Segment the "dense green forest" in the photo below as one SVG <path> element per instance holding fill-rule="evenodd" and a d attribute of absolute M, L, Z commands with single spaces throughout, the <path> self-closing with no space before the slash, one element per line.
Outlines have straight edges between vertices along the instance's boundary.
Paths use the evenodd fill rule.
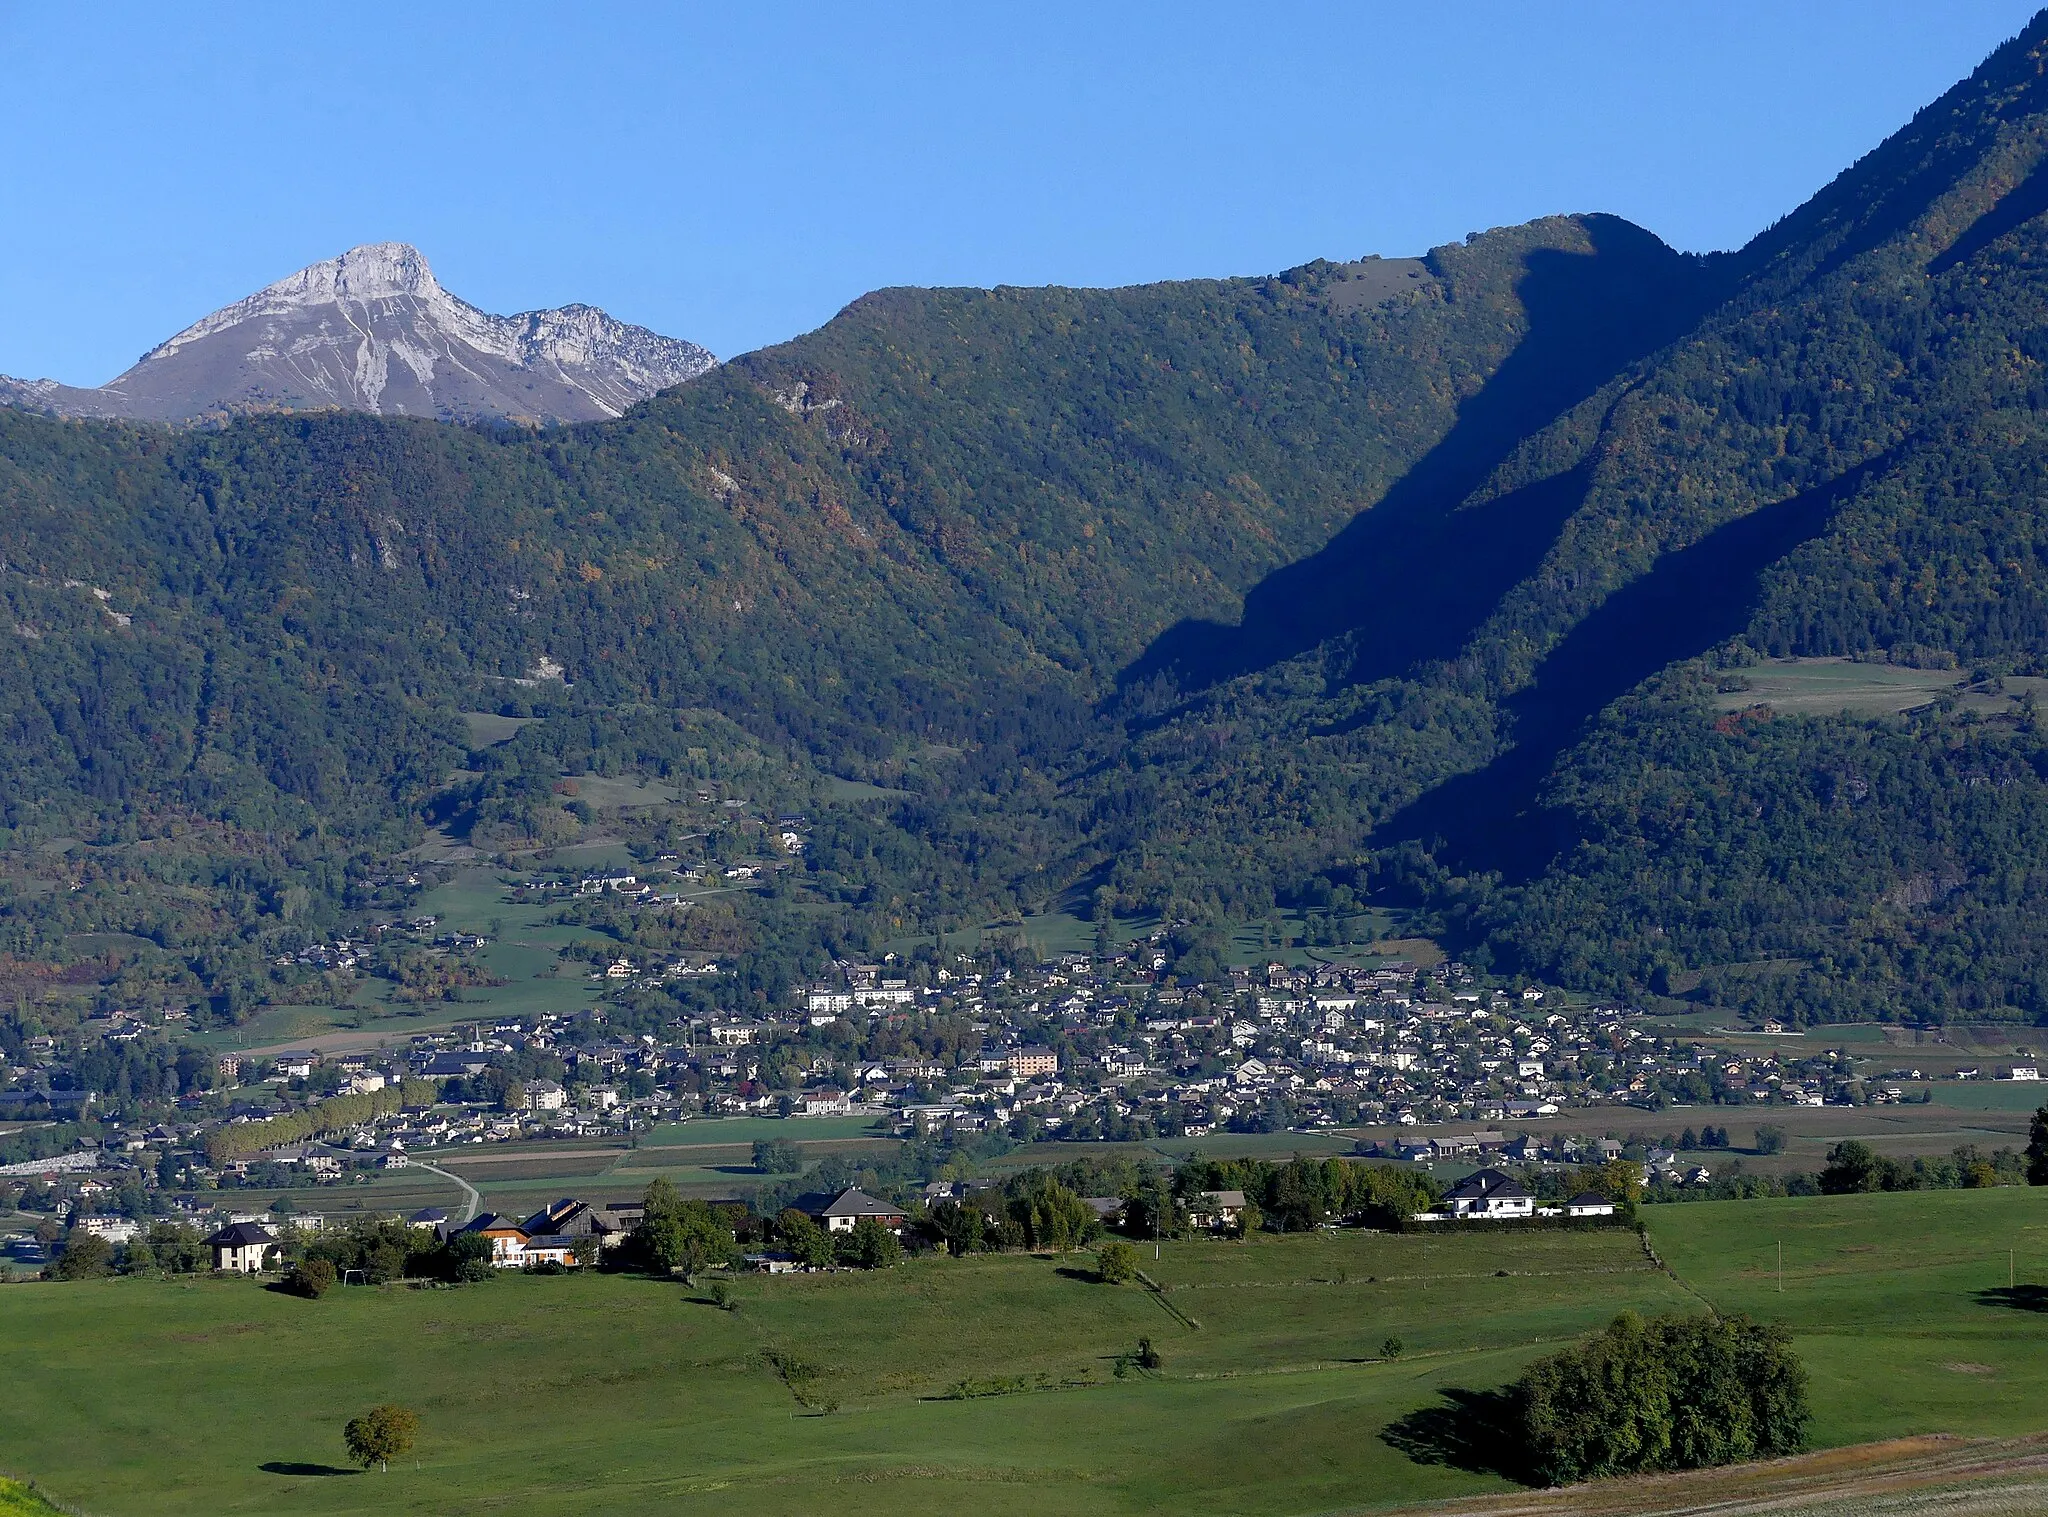
<path fill-rule="evenodd" d="M 1217 924 L 1292 904 L 1400 903 L 1477 962 L 1623 994 L 1685 995 L 1761 1017 L 2048 1016 L 2048 952 L 2036 934 L 2048 762 L 2030 703 L 1861 718 L 1723 711 L 1718 689 L 1764 658 L 1827 654 L 1954 668 L 1959 683 L 2048 674 L 2048 544 L 2036 505 L 2047 470 L 2048 227 L 2047 23 L 2040 22 L 1747 249 L 1693 258 L 1610 216 L 1559 217 L 1475 236 L 1409 264 L 1315 262 L 1276 276 L 1111 289 L 881 290 L 806 337 L 738 359 L 609 423 L 530 432 L 334 414 L 258 417 L 193 432 L 0 414 L 0 954 L 14 979 L 99 983 L 102 996 L 193 996 L 228 1018 L 280 993 L 279 954 L 409 899 L 420 873 L 399 859 L 430 827 L 489 852 L 597 836 L 605 817 L 560 789 L 576 775 L 657 777 L 808 814 L 814 832 L 797 869 L 703 917 L 696 944 L 739 960 L 724 994 L 767 996 L 829 951 L 1055 905 Z M 474 746 L 462 711 L 527 719 L 512 737 Z M 713 827 L 691 849 L 737 849 Z"/>

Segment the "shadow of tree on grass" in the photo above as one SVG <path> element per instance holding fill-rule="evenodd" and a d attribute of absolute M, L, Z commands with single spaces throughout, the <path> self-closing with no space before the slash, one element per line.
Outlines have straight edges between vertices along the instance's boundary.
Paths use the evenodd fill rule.
<path fill-rule="evenodd" d="M 290 1476 L 354 1476 L 364 1473 L 359 1469 L 348 1467 L 339 1467 L 318 1463 L 287 1461 L 269 1461 L 258 1467 L 268 1473 Z"/>
<path fill-rule="evenodd" d="M 1422 1407 L 1390 1423 L 1381 1433 L 1382 1441 L 1418 1464 L 1449 1466 L 1474 1473 L 1493 1474 L 1525 1484 L 1533 1483 L 1516 1453 L 1517 1439 L 1514 1399 L 1507 1391 L 1449 1388 L 1439 1392 L 1446 1404 Z"/>
<path fill-rule="evenodd" d="M 1989 1288 L 1976 1293 L 1975 1300 L 1980 1305 L 2035 1312 L 2048 1312 L 2048 1286 L 2037 1284 L 2025 1284 L 2011 1287 Z"/>

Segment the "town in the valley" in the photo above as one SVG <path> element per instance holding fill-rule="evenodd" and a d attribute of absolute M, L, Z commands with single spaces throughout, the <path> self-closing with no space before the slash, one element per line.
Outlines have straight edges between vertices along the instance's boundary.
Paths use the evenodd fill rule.
<path fill-rule="evenodd" d="M 0 1197 L 18 1208 L 8 1255 L 17 1269 L 38 1266 L 73 1228 L 121 1245 L 164 1218 L 183 1219 L 216 1239 L 224 1268 L 270 1258 L 253 1238 L 377 1212 L 380 1178 L 480 1146 L 634 1142 L 680 1124 L 716 1143 L 720 1118 L 777 1119 L 797 1150 L 822 1118 L 915 1143 L 934 1163 L 1023 1146 L 1208 1141 L 1220 1152 L 1251 1135 L 1340 1137 L 1351 1154 L 1426 1167 L 1457 1183 L 1432 1218 L 1514 1217 L 1552 1210 L 1506 1173 L 1630 1163 L 1654 1195 L 1708 1186 L 1727 1171 L 1731 1108 L 1768 1131 L 1772 1108 L 1906 1101 L 1918 1068 L 1879 1068 L 1837 1046 L 1726 1049 L 1699 1035 L 1658 1029 L 1640 1010 L 1535 984 L 1495 980 L 1455 961 L 1364 955 L 1231 966 L 1226 981 L 1184 983 L 1172 972 L 1165 925 L 1117 947 L 1041 957 L 998 935 L 968 951 L 938 940 L 870 962 L 838 962 L 760 1016 L 722 1014 L 688 993 L 726 972 L 707 955 L 595 957 L 581 1010 L 478 1018 L 354 1046 L 178 1056 L 177 1090 L 93 1089 L 96 1054 L 176 1033 L 177 1011 L 102 1014 L 8 1050 L 0 1112 L 17 1121 L 13 1141 L 71 1133 L 73 1146 L 0 1166 Z M 420 1226 L 498 1228 L 497 1263 L 576 1262 L 565 1240 L 580 1227 L 617 1240 L 632 1226 L 629 1198 L 563 1202 L 580 1218 L 504 1218 L 460 1202 L 449 1184 L 449 1206 L 410 1211 Z M 373 962 L 464 966 L 491 940 L 418 915 L 304 947 L 288 958 L 317 972 L 357 972 Z M 677 900 L 629 872 L 515 882 L 508 898 L 673 908 Z M 884 1199 L 842 1189 L 899 1225 L 906 1209 L 961 1190 L 959 1179 L 909 1183 L 902 1175 Z M 1950 1070 L 1951 1075 L 2030 1080 L 2030 1064 Z M 279 1138 L 277 1117 L 295 1112 L 331 1115 Z M 1236 1216 L 1226 1197 L 1200 1220 L 1229 1226 Z M 822 1224 L 835 1193 L 810 1198 Z"/>

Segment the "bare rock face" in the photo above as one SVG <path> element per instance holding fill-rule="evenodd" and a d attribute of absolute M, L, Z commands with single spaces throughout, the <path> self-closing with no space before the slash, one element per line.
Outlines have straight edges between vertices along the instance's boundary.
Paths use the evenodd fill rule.
<path fill-rule="evenodd" d="M 97 390 L 0 377 L 0 403 L 68 416 L 187 422 L 253 411 L 339 409 L 462 420 L 500 418 L 541 424 L 615 417 L 638 400 L 707 372 L 717 362 L 705 348 L 627 324 L 585 304 L 500 317 L 481 311 L 443 290 L 419 251 L 403 243 L 369 244 L 309 267 L 201 320 L 148 352 L 129 370 Z"/>

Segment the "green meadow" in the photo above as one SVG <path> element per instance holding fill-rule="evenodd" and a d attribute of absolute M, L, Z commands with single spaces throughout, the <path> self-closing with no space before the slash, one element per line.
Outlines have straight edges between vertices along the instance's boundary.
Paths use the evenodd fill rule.
<path fill-rule="evenodd" d="M 1830 1446 L 1916 1432 L 2021 1433 L 2048 1427 L 2048 1232 L 2048 1192 L 1990 1190 L 1653 1207 L 1649 1235 L 1667 1273 L 1629 1232 L 1326 1234 L 1147 1246 L 1143 1268 L 1161 1290 L 1095 1284 L 1084 1256 L 915 1260 L 887 1273 L 739 1279 L 734 1312 L 677 1283 L 617 1276 L 511 1277 L 464 1289 L 354 1288 L 308 1303 L 243 1281 L 127 1279 L 0 1289 L 9 1373 L 0 1379 L 0 1464 L 92 1514 L 480 1512 L 565 1497 L 634 1512 L 1008 1513 L 1295 1512 L 1383 1506 L 1504 1489 L 1498 1477 L 1408 1457 L 1380 1434 L 1446 1388 L 1498 1386 L 1531 1356 L 1618 1312 L 1722 1308 L 1787 1321 L 1812 1372 L 1816 1441 Z M 423 1423 L 418 1454 L 387 1474 L 345 1471 L 339 1431 L 346 1418 L 384 1399 L 414 1407 Z M 1164 1356 L 1156 1373 L 1115 1368 L 1143 1336 Z M 1381 1357 L 1389 1335 L 1406 1345 L 1398 1360 Z"/>
<path fill-rule="evenodd" d="M 408 1003 L 394 998 L 389 982 L 365 978 L 347 1006 L 284 1005 L 267 1008 L 240 1026 L 195 1036 L 194 1042 L 216 1049 L 268 1049 L 316 1039 L 333 1048 L 337 1034 L 348 1046 L 370 1046 L 481 1019 L 566 1014 L 596 1005 L 604 988 L 580 961 L 561 962 L 557 951 L 572 942 L 599 940 L 603 934 L 554 922 L 560 905 L 512 900 L 508 882 L 518 873 L 470 866 L 419 899 L 417 914 L 438 916 L 443 930 L 490 934 L 494 941 L 479 955 L 482 966 L 502 984 L 465 988 L 459 1002 Z M 623 849 L 608 844 L 597 849 L 562 849 L 557 862 L 581 867 L 631 865 Z"/>
<path fill-rule="evenodd" d="M 0 1517 L 64 1517 L 60 1509 L 50 1504 L 35 1490 L 19 1482 L 0 1477 Z"/>

